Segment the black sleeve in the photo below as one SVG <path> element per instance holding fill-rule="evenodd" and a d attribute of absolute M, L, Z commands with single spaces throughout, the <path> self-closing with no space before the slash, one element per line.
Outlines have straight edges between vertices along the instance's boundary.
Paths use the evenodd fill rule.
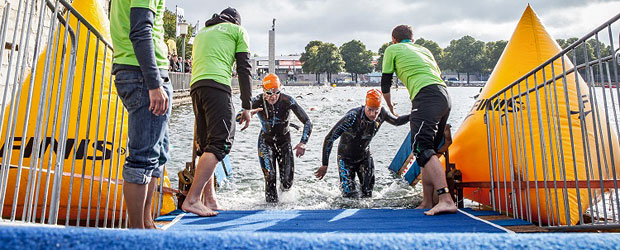
<path fill-rule="evenodd" d="M 354 123 L 357 118 L 355 112 L 350 111 L 339 121 L 338 121 L 326 136 L 323 144 L 322 159 L 322 165 L 327 166 L 329 161 L 329 156 L 334 143 L 344 132 L 352 127 Z"/>
<path fill-rule="evenodd" d="M 251 76 L 250 54 L 247 52 L 240 52 L 235 54 L 235 56 L 237 67 L 237 71 L 240 90 L 240 98 L 242 102 L 242 108 L 247 109 L 251 109 L 251 103 L 252 85 L 251 80 L 252 74 Z"/>
<path fill-rule="evenodd" d="M 130 13 L 130 28 L 129 39 L 131 40 L 135 55 L 139 64 L 147 86 L 150 89 L 155 89 L 161 87 L 162 81 L 159 70 L 156 63 L 155 52 L 152 35 L 152 32 L 154 20 L 154 12 L 147 8 L 131 8 Z"/>
<path fill-rule="evenodd" d="M 302 143 L 306 144 L 312 131 L 312 124 L 307 114 L 299 104 L 291 97 L 290 96 L 291 109 L 293 112 L 302 123 L 304 123 L 304 127 L 302 136 L 301 141 Z"/>
<path fill-rule="evenodd" d="M 409 122 L 409 118 L 410 114 L 404 115 L 397 117 L 396 117 L 382 107 L 381 110 L 381 114 L 384 118 L 384 122 L 385 121 L 390 124 L 397 126 L 403 125 Z"/>
<path fill-rule="evenodd" d="M 382 93 L 388 93 L 390 92 L 391 84 L 392 86 L 393 73 L 383 73 L 381 79 L 381 89 Z"/>

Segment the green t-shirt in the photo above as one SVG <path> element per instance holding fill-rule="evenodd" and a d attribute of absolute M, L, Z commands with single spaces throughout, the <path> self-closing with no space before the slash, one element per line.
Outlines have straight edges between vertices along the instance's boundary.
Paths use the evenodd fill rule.
<path fill-rule="evenodd" d="M 431 52 L 427 49 L 411 42 L 403 42 L 391 45 L 386 48 L 383 59 L 382 73 L 396 73 L 398 77 L 403 83 L 409 91 L 411 101 L 422 88 L 430 85 L 437 84 L 447 86 L 441 78 L 441 72 Z"/>
<path fill-rule="evenodd" d="M 235 62 L 235 54 L 242 52 L 249 52 L 249 40 L 246 29 L 238 25 L 230 23 L 221 23 L 215 25 L 209 26 L 202 29 L 195 35 L 193 46 L 193 59 L 191 85 L 200 80 L 210 79 L 222 84 L 229 86 L 231 85 L 233 63 Z"/>
<path fill-rule="evenodd" d="M 156 61 L 158 68 L 167 70 L 169 63 L 167 59 L 168 50 L 164 40 L 163 18 L 165 7 L 165 0 L 113 0 L 111 4 L 110 28 L 114 50 L 114 63 L 135 66 L 140 66 L 136 57 L 131 40 L 129 39 L 130 27 L 130 8 L 145 8 L 149 9 L 155 13 L 155 17 L 152 30 L 152 34 Z"/>

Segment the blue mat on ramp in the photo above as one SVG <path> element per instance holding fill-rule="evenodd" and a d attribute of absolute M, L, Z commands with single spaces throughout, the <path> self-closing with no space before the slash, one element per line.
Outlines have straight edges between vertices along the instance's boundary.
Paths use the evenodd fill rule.
<path fill-rule="evenodd" d="M 426 210 L 418 209 L 340 209 L 338 210 L 267 210 L 245 211 L 220 211 L 220 215 L 213 217 L 199 217 L 193 214 L 187 214 L 166 230 L 171 231 L 191 231 L 195 232 L 206 231 L 262 232 L 323 233 L 333 232 L 344 233 L 454 233 L 476 232 L 497 233 L 506 233 L 504 229 L 460 212 L 435 216 L 427 216 L 422 213 Z"/>
<path fill-rule="evenodd" d="M 505 219 L 501 220 L 490 220 L 491 223 L 501 226 L 520 226 L 533 225 L 532 223 L 519 219 Z"/>
<path fill-rule="evenodd" d="M 461 210 L 475 216 L 492 216 L 501 215 L 498 212 L 490 210 L 474 210 L 470 208 L 463 208 Z"/>
<path fill-rule="evenodd" d="M 613 233 L 546 233 L 524 234 L 470 233 L 433 233 L 429 234 L 411 233 L 356 234 L 350 233 L 337 234 L 329 233 L 314 234 L 310 233 L 278 233 L 220 232 L 143 230 L 104 230 L 89 228 L 57 228 L 30 226 L 13 226 L 0 223 L 0 249 L 164 249 L 202 249 L 206 248 L 229 249 L 418 249 L 578 249 L 617 249 L 620 244 L 620 237 Z"/>

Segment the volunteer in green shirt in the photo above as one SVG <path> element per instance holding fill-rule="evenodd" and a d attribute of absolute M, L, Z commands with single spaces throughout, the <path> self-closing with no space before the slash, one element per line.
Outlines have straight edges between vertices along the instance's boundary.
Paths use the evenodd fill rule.
<path fill-rule="evenodd" d="M 241 15 L 233 8 L 228 8 L 215 15 L 205 23 L 205 27 L 198 32 L 194 40 L 193 49 L 193 63 L 191 83 L 191 93 L 196 125 L 196 135 L 200 156 L 192 185 L 182 206 L 183 211 L 191 212 L 201 216 L 215 216 L 219 208 L 214 195 L 213 174 L 216 164 L 224 158 L 230 151 L 234 138 L 235 128 L 231 90 L 232 71 L 235 61 L 241 95 L 243 110 L 239 124 L 246 122 L 243 130 L 249 126 L 251 110 L 251 72 L 249 44 L 249 39 L 246 31 L 241 26 Z"/>
<path fill-rule="evenodd" d="M 168 80 L 168 71 L 167 48 L 164 42 L 163 15 L 165 7 L 165 0 L 113 0 L 111 3 L 110 28 L 114 50 L 113 68 L 112 72 L 115 76 L 115 84 L 119 96 L 128 112 L 128 152 L 123 169 L 123 177 L 124 181 L 123 190 L 128 212 L 129 228 L 156 228 L 151 217 L 151 199 L 158 180 L 151 179 L 161 177 L 164 165 L 169 158 L 168 151 L 168 123 L 170 114 L 172 87 Z"/>
<path fill-rule="evenodd" d="M 451 102 L 445 84 L 440 77 L 441 73 L 433 56 L 429 50 L 419 45 L 413 43 L 413 32 L 410 25 L 399 25 L 392 30 L 392 40 L 393 44 L 386 48 L 383 59 L 382 72 L 382 92 L 387 105 L 394 114 L 390 91 L 393 73 L 396 73 L 408 90 L 412 105 L 410 117 L 410 123 L 412 139 L 412 150 L 419 165 L 422 166 L 423 202 L 418 208 L 431 209 L 424 214 L 431 215 L 442 213 L 454 213 L 457 209 L 447 187 L 445 174 L 437 155 L 435 149 L 439 147 L 451 108 Z M 434 190 L 439 195 L 439 201 L 434 207 L 433 200 Z"/>

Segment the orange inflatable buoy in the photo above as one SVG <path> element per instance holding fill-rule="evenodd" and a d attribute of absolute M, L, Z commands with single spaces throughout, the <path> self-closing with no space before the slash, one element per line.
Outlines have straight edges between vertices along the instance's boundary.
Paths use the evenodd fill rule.
<path fill-rule="evenodd" d="M 484 117 L 489 98 L 560 52 L 561 48 L 549 34 L 530 6 L 528 4 L 513 34 L 490 77 L 464 121 L 455 134 L 450 151 L 450 160 L 462 173 L 463 182 L 491 182 L 490 168 L 495 170 L 494 181 L 542 181 L 546 180 L 567 181 L 586 180 L 588 163 L 583 159 L 587 149 L 597 149 L 594 131 L 595 126 L 591 118 L 585 119 L 584 125 L 587 129 L 584 136 L 580 122 L 579 113 L 568 115 L 566 109 L 568 98 L 570 110 L 579 110 L 579 99 L 583 98 L 583 110 L 593 110 L 587 91 L 588 87 L 579 74 L 569 72 L 563 80 L 551 83 L 545 88 L 557 90 L 557 99 L 547 102 L 547 96 L 542 94 L 538 96 L 540 102 L 536 101 L 536 92 L 531 92 L 528 101 L 525 94 L 517 95 L 533 88 L 535 81 L 539 84 L 545 79 L 552 79 L 552 71 L 557 76 L 565 69 L 574 68 L 569 58 L 565 57 L 563 67 L 562 60 L 558 59 L 541 71 L 512 88 L 515 98 L 511 100 L 510 110 L 493 112 L 498 115 L 489 117 L 490 131 L 499 136 L 492 138 L 488 138 Z M 522 187 L 514 189 L 521 194 L 509 194 L 511 186 L 496 185 L 495 196 L 499 195 L 501 203 L 496 205 L 503 211 L 514 212 L 531 212 L 531 219 L 545 224 L 575 225 L 589 206 L 588 189 L 558 188 L 554 191 L 546 191 L 542 188 Z M 606 165 L 620 165 L 620 155 L 617 135 L 614 129 L 608 131 L 606 123 L 601 123 L 602 138 L 611 138 L 611 146 L 607 140 L 599 142 L 600 154 L 593 153 L 589 158 L 591 162 L 602 162 Z M 484 204 L 491 205 L 489 188 L 464 188 L 464 197 Z M 522 119 L 519 135 L 514 134 L 503 121 L 506 116 L 512 119 Z M 600 172 L 595 166 L 588 175 L 606 179 L 614 174 L 612 170 Z M 472 150 L 487 146 L 490 139 L 492 148 L 498 149 L 499 161 L 493 154 L 490 158 L 488 150 Z M 514 157 L 512 162 L 508 161 L 508 155 L 520 155 L 525 151 L 528 155 L 524 158 L 530 163 L 524 164 L 519 157 Z M 513 115 L 520 110 L 531 112 L 531 119 L 526 114 L 523 118 Z M 553 119 L 559 129 L 548 130 L 546 125 Z M 565 149 L 563 155 L 549 156 L 550 152 L 557 152 L 560 146 Z M 549 102 L 565 109 L 560 112 L 554 111 Z M 516 145 L 522 145 L 524 133 L 527 143 L 520 151 Z M 598 191 L 593 189 L 593 197 L 600 195 L 600 187 Z M 620 168 L 616 168 L 614 176 L 620 176 Z M 508 162 L 501 164 L 502 153 Z M 500 163 L 489 167 L 489 161 Z M 503 97 L 499 97 L 500 102 L 508 103 Z M 500 129 L 504 134 L 502 139 L 499 135 Z M 594 112 L 589 112 L 585 115 L 592 116 Z M 574 157 L 571 152 L 571 148 L 575 149 Z M 604 114 L 603 108 L 597 113 Z M 552 119 L 546 114 L 553 114 Z M 535 124 L 546 124 L 539 127 Z M 565 163 L 564 168 L 558 167 Z M 505 203 L 510 203 L 508 209 Z M 510 91 L 506 98 L 510 98 Z M 530 171 L 523 171 L 527 167 Z M 577 89 L 581 90 L 579 95 Z"/>

